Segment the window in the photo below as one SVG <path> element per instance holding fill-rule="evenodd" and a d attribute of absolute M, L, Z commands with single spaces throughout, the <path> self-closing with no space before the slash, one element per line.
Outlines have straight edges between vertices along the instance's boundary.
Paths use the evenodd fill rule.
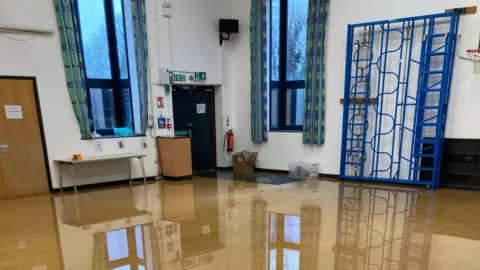
<path fill-rule="evenodd" d="M 301 130 L 303 127 L 305 91 L 304 92 L 305 76 L 306 36 L 307 32 L 308 0 L 271 0 L 270 11 L 270 67 L 269 71 L 270 75 L 270 130 Z"/>
<path fill-rule="evenodd" d="M 139 114 L 134 112 L 137 108 L 133 101 L 138 101 L 138 88 L 136 82 L 136 72 L 130 9 L 130 1 L 126 0 L 76 0 L 78 7 L 78 17 L 80 21 L 80 29 L 85 70 L 89 114 L 91 128 L 100 136 L 125 135 L 133 135 L 135 130 L 140 131 L 139 124 L 134 120 L 139 119 Z"/>
<path fill-rule="evenodd" d="M 137 226 L 119 230 L 107 232 L 106 234 L 109 268 L 107 269 L 118 270 L 143 270 L 147 264 L 144 254 L 146 246 L 144 242 L 146 227 Z"/>
<path fill-rule="evenodd" d="M 268 236 L 269 238 L 268 243 L 269 259 L 268 261 L 269 265 L 268 269 L 272 270 L 277 269 L 300 269 L 300 260 L 301 244 L 300 242 L 301 234 L 300 230 L 301 226 L 301 221 L 299 216 L 294 216 L 273 212 L 269 212 L 268 215 L 269 231 Z"/>

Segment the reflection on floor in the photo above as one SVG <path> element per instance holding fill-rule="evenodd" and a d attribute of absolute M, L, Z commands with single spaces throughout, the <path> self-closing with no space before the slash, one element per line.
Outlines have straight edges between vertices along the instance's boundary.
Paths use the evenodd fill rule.
<path fill-rule="evenodd" d="M 264 184 L 282 185 L 283 184 L 302 181 L 302 179 L 298 178 L 293 178 L 286 175 L 280 174 L 270 174 L 266 173 L 264 174 L 260 173 L 250 174 L 236 173 L 232 171 L 222 171 L 211 170 L 207 171 L 197 172 L 195 175 L 198 177 L 204 177 L 217 179 L 228 180 L 233 180 L 250 182 Z"/>
<path fill-rule="evenodd" d="M 40 196 L 0 201 L 0 269 L 31 269 L 35 270 L 70 269 L 158 270 L 203 269 L 253 270 L 296 269 L 308 270 L 327 269 L 343 270 L 366 269 L 480 269 L 480 261 L 476 257 L 480 252 L 480 197 L 477 192 L 445 189 L 436 191 L 408 188 L 396 188 L 366 184 L 326 182 L 314 179 L 279 185 L 196 177 L 192 180 L 176 182 L 158 182 L 143 186 L 125 187 L 81 193 L 78 197 L 71 195 L 60 197 Z"/>

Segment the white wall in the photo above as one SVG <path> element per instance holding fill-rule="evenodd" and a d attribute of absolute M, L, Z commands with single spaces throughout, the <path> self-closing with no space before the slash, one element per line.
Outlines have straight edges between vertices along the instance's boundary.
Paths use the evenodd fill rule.
<path fill-rule="evenodd" d="M 224 99 L 228 97 L 228 93 L 224 94 L 222 86 L 224 73 L 222 69 L 222 49 L 219 44 L 218 22 L 219 18 L 230 18 L 230 1 L 212 0 L 193 1 L 185 0 L 172 0 L 172 15 L 170 19 L 162 16 L 161 0 L 152 7 L 157 10 L 156 22 L 151 20 L 151 25 L 157 25 L 158 43 L 158 67 L 181 72 L 203 71 L 207 73 L 207 81 L 202 84 L 215 86 L 216 131 L 217 157 L 217 165 L 223 167 L 229 166 L 228 157 L 223 150 L 223 141 L 225 129 L 222 124 L 229 111 L 227 107 L 222 106 Z M 154 100 L 159 96 L 165 96 L 165 110 L 154 108 L 154 117 L 165 115 L 173 120 L 174 126 L 172 95 L 166 95 L 163 86 L 154 86 Z M 173 135 L 173 129 L 169 130 L 157 130 L 156 134 L 161 136 L 165 135 L 169 136 Z M 157 74 L 151 74 L 154 79 Z M 156 69 L 151 70 L 155 73 Z"/>
<path fill-rule="evenodd" d="M 148 150 L 140 150 L 140 138 L 126 138 L 127 150 L 118 150 L 116 139 L 102 139 L 104 151 L 94 152 L 94 144 L 100 140 L 81 140 L 79 129 L 71 107 L 66 85 L 55 13 L 52 0 L 2 0 L 0 4 L 0 25 L 47 28 L 54 30 L 55 34 L 51 36 L 30 36 L 8 35 L 13 38 L 26 41 L 14 41 L 0 35 L 0 75 L 36 76 L 37 80 L 48 153 L 54 189 L 59 187 L 58 174 L 53 162 L 54 159 L 70 157 L 75 153 L 91 156 L 129 152 L 141 152 L 147 154 L 145 161 L 147 176 L 158 176 L 155 145 L 154 139 L 148 136 L 149 144 Z M 207 72 L 208 84 L 221 84 L 220 55 L 220 48 L 218 44 L 218 20 L 228 9 L 228 2 L 213 0 L 190 1 L 186 0 L 172 0 L 173 16 L 170 23 L 171 31 L 169 35 L 168 20 L 162 17 L 162 1 L 146 0 L 147 22 L 151 83 L 159 81 L 158 67 L 182 70 L 198 70 Z M 124 164 L 103 164 L 94 168 L 78 171 L 78 184 L 96 183 L 128 178 Z M 172 115 L 171 95 L 165 97 L 165 108 L 163 112 L 150 110 L 152 115 L 156 117 L 161 114 Z M 158 95 L 166 95 L 162 86 L 150 84 L 153 94 L 153 103 Z M 138 162 L 134 162 L 134 177 L 141 177 L 141 172 Z M 157 135 L 167 135 L 173 133 L 166 131 L 153 132 Z M 68 178 L 67 186 L 71 184 Z"/>
<path fill-rule="evenodd" d="M 441 12 L 447 7 L 475 5 L 476 0 L 442 1 L 389 1 L 367 0 L 362 2 L 351 0 L 331 1 L 327 33 L 326 126 L 325 144 L 321 146 L 311 146 L 302 144 L 302 133 L 269 133 L 269 142 L 255 145 L 250 139 L 250 54 L 249 35 L 250 1 L 246 0 L 237 1 L 205 0 L 198 1 L 172 0 L 173 15 L 170 21 L 162 16 L 162 1 L 147 0 L 147 19 L 152 97 L 154 103 L 157 96 L 165 96 L 165 110 L 151 109 L 151 116 L 157 117 L 162 114 L 173 118 L 171 94 L 166 95 L 163 87 L 152 84 L 159 80 L 158 67 L 182 71 L 207 71 L 207 84 L 219 86 L 215 89 L 216 111 L 217 166 L 231 166 L 231 156 L 223 152 L 223 137 L 227 128 L 224 124 L 226 116 L 230 117 L 231 127 L 235 128 L 236 150 L 248 149 L 259 152 L 259 168 L 286 170 L 289 162 L 312 156 L 320 161 L 322 173 L 339 174 L 342 108 L 338 101 L 343 96 L 346 25 L 350 23 Z M 103 139 L 104 152 L 94 152 L 95 141 L 81 141 L 79 131 L 68 97 L 53 4 L 52 0 L 5 0 L 0 2 L 0 25 L 49 28 L 56 31 L 53 36 L 38 36 L 31 40 L 31 36 L 8 36 L 27 41 L 14 41 L 0 35 L 0 75 L 36 76 L 38 85 L 43 119 L 54 189 L 58 187 L 58 176 L 53 159 L 70 157 L 74 152 L 89 156 L 118 153 L 123 151 L 147 153 L 146 168 L 148 177 L 157 175 L 155 141 L 149 137 L 149 150 L 140 150 L 140 138 L 126 138 L 127 150 L 117 150 L 116 139 Z M 457 58 L 447 128 L 447 138 L 480 138 L 480 129 L 476 124 L 480 119 L 480 95 L 474 89 L 480 82 L 479 77 L 472 74 L 471 63 Z M 124 167 L 116 164 L 107 164 L 92 170 L 80 170 L 79 175 L 79 184 L 93 183 L 123 179 L 127 177 Z M 232 36 L 231 41 L 227 42 L 222 50 L 218 43 L 218 18 L 232 18 L 240 20 L 240 33 Z M 173 130 L 154 131 L 154 135 L 172 135 Z M 461 17 L 462 23 L 479 18 L 479 15 Z M 135 161 L 134 178 L 141 175 L 139 166 Z"/>
<path fill-rule="evenodd" d="M 288 170 L 288 161 L 297 161 L 303 158 L 313 157 L 321 163 L 321 173 L 332 174 L 339 174 L 339 167 L 341 143 L 342 108 L 338 100 L 343 97 L 346 38 L 347 24 L 443 12 L 446 8 L 477 5 L 479 1 L 473 0 L 464 0 L 394 1 L 367 0 L 363 1 L 348 0 L 330 1 L 327 38 L 326 75 L 326 93 L 325 144 L 321 146 L 309 146 L 302 144 L 302 133 L 280 133 L 268 132 L 269 139 L 267 143 L 255 144 L 250 141 L 250 50 L 249 39 L 250 1 L 233 1 L 233 17 L 240 20 L 240 32 L 229 45 L 232 53 L 227 56 L 235 65 L 231 66 L 227 73 L 230 80 L 227 90 L 232 93 L 234 102 L 230 104 L 234 111 L 234 123 L 236 130 L 237 146 L 239 150 L 247 149 L 259 152 L 259 162 L 257 167 L 271 169 Z M 479 75 L 473 75 L 473 67 L 470 62 L 456 58 L 446 134 L 447 138 L 480 138 L 480 129 L 478 124 L 480 119 L 480 94 L 478 90 L 480 79 Z M 471 20 L 480 18 L 480 14 L 461 16 L 461 26 Z"/>

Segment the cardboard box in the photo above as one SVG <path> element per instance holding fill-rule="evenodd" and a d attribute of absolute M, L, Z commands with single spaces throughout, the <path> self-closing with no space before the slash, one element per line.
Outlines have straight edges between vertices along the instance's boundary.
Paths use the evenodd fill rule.
<path fill-rule="evenodd" d="M 251 153 L 244 151 L 243 151 L 233 155 L 233 169 L 235 173 L 252 174 L 254 173 L 256 158 L 257 153 Z"/>

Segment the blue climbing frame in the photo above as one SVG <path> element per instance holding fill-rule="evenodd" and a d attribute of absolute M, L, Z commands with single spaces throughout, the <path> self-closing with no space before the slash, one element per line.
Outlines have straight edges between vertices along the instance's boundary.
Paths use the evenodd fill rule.
<path fill-rule="evenodd" d="M 459 17 L 458 13 L 444 13 L 423 16 L 348 25 L 345 80 L 340 179 L 349 179 L 427 185 L 433 188 L 438 188 L 446 119 L 458 28 Z"/>

